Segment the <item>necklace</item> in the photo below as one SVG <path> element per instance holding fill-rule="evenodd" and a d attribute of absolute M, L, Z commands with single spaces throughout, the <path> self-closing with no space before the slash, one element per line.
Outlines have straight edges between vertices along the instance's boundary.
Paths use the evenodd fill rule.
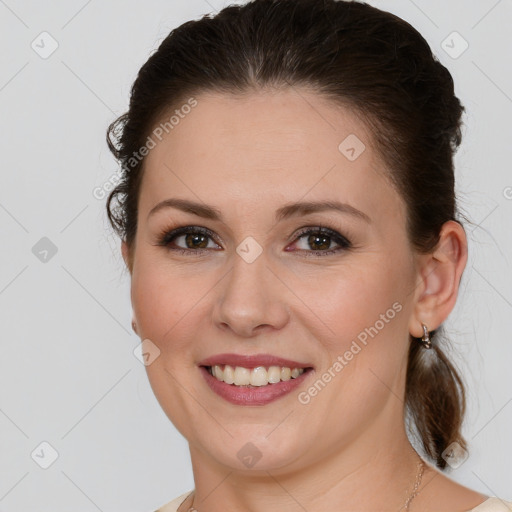
<path fill-rule="evenodd" d="M 400 510 L 404 509 L 405 511 L 409 511 L 410 504 L 414 498 L 419 493 L 419 489 L 421 482 L 424 470 L 424 464 L 421 458 L 418 464 L 418 470 L 415 483 L 413 489 L 412 493 L 410 494 L 402 508 Z M 194 490 L 193 495 L 192 503 L 187 512 L 200 512 L 194 508 L 195 491 Z"/>
<path fill-rule="evenodd" d="M 419 469 L 417 474 L 416 481 L 411 494 L 407 499 L 404 505 L 405 510 L 408 511 L 411 502 L 414 498 L 419 492 L 419 486 L 420 486 L 424 470 L 424 463 L 422 459 L 420 458 L 418 465 Z"/>

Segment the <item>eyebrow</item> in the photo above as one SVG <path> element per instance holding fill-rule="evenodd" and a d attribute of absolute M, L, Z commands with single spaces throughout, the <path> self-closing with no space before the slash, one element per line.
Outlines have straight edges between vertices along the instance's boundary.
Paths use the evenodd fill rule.
<path fill-rule="evenodd" d="M 275 214 L 276 221 L 280 221 L 295 216 L 305 215 L 328 210 L 333 210 L 348 214 L 363 220 L 368 223 L 372 222 L 368 215 L 349 204 L 336 201 L 311 201 L 309 202 L 296 202 L 287 204 L 277 210 Z M 184 199 L 172 198 L 163 201 L 154 206 L 148 214 L 148 218 L 164 208 L 175 208 L 185 212 L 193 214 L 200 217 L 216 221 L 222 221 L 222 215 L 219 209 L 212 206 Z"/>

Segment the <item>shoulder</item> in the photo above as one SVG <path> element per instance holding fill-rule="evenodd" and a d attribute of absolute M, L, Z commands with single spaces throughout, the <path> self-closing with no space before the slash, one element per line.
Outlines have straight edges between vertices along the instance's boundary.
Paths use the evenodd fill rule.
<path fill-rule="evenodd" d="M 429 463 L 427 463 L 427 467 L 423 477 L 425 481 L 425 485 L 420 491 L 415 499 L 415 506 L 420 510 L 424 510 L 430 512 L 446 512 L 450 511 L 479 512 L 512 512 L 512 506 L 509 502 L 494 496 L 485 495 L 462 485 L 451 478 Z"/>
<path fill-rule="evenodd" d="M 506 501 L 496 497 L 490 497 L 482 503 L 468 512 L 512 512 L 512 501 Z"/>
<path fill-rule="evenodd" d="M 187 498 L 192 492 L 193 491 L 188 491 L 169 502 L 161 506 L 155 511 L 153 512 L 176 512 L 179 507 Z"/>

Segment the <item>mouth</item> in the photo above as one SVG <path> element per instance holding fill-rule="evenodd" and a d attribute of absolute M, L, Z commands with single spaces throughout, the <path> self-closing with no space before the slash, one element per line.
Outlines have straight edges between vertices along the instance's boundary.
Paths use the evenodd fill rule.
<path fill-rule="evenodd" d="M 291 361 L 269 356 L 238 356 L 232 355 L 223 359 L 229 359 L 232 364 L 221 363 L 222 356 L 217 356 L 204 361 L 199 365 L 200 371 L 210 389 L 217 395 L 232 404 L 246 406 L 253 405 L 262 406 L 288 395 L 299 386 L 314 373 L 314 367 Z M 272 361 L 268 364 L 258 364 L 262 361 Z M 288 365 L 275 364 L 278 362 Z"/>
<path fill-rule="evenodd" d="M 230 365 L 224 364 L 225 365 L 201 366 L 213 377 L 220 382 L 223 382 L 229 385 L 249 387 L 259 387 L 266 386 L 288 381 L 297 378 L 304 373 L 313 369 L 312 367 L 305 367 L 305 368 L 278 366 L 274 365 L 269 367 L 261 366 L 250 368 L 239 366 L 234 367 Z"/>

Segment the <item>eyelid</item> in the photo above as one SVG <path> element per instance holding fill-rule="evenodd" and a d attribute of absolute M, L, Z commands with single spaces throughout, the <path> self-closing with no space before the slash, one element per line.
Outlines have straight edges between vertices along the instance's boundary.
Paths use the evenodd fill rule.
<path fill-rule="evenodd" d="M 325 256 L 341 252 L 347 251 L 353 248 L 353 245 L 349 238 L 340 233 L 336 230 L 323 225 L 315 225 L 311 226 L 307 226 L 302 228 L 292 236 L 292 241 L 298 240 L 304 236 L 311 233 L 318 233 L 326 235 L 339 246 L 332 249 L 322 250 L 309 250 L 299 249 L 298 251 L 309 257 L 317 255 Z"/>
<path fill-rule="evenodd" d="M 158 245 L 168 245 L 171 241 L 171 240 L 188 233 L 192 232 L 196 232 L 207 236 L 211 238 L 215 243 L 219 244 L 217 240 L 221 238 L 214 232 L 207 228 L 201 226 L 191 225 L 185 225 L 170 229 L 164 229 L 157 235 L 158 241 Z M 200 249 L 195 252 L 202 250 L 208 250 L 206 249 Z M 184 249 L 189 250 L 194 251 L 194 249 Z M 183 249 L 182 247 L 177 249 Z"/>
<path fill-rule="evenodd" d="M 313 232 L 318 233 L 326 234 L 332 238 L 340 239 L 350 245 L 349 239 L 334 229 L 321 224 L 317 225 L 306 226 L 302 228 L 291 237 L 291 242 L 305 234 Z"/>
<path fill-rule="evenodd" d="M 313 250 L 299 249 L 293 252 L 305 253 L 309 256 L 322 255 L 322 256 L 344 251 L 351 249 L 353 245 L 349 238 L 340 233 L 335 229 L 322 224 L 304 226 L 293 233 L 286 243 L 288 244 L 297 240 L 303 236 L 310 233 L 318 233 L 325 234 L 339 246 L 333 249 L 321 250 Z M 205 248 L 188 248 L 178 247 L 172 248 L 168 246 L 173 240 L 183 235 L 191 233 L 199 233 L 208 237 L 218 245 L 223 245 L 218 242 L 223 240 L 211 230 L 202 226 L 192 225 L 183 225 L 175 228 L 165 228 L 161 230 L 157 236 L 157 241 L 156 245 L 166 247 L 170 250 L 185 253 L 191 253 L 200 254 L 213 249 Z"/>

